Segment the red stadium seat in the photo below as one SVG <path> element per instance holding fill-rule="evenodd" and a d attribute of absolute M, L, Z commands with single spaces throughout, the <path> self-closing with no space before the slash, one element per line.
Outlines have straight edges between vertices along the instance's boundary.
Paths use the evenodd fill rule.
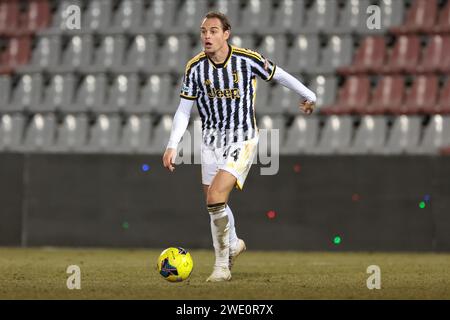
<path fill-rule="evenodd" d="M 31 49 L 31 41 L 30 37 L 26 36 L 16 37 L 9 40 L 8 46 L 2 54 L 0 58 L 1 63 L 0 66 L 0 74 L 8 74 L 14 71 L 15 67 L 28 63 L 30 57 Z"/>
<path fill-rule="evenodd" d="M 382 77 L 379 81 L 374 91 L 371 102 L 363 112 L 369 114 L 375 114 L 394 113 L 401 108 L 404 98 L 405 85 L 403 76 L 399 75 L 390 75 Z"/>
<path fill-rule="evenodd" d="M 436 35 L 430 37 L 426 48 L 424 49 L 420 64 L 417 67 L 416 71 L 420 73 L 438 72 L 445 73 L 450 72 L 450 36 Z"/>
<path fill-rule="evenodd" d="M 418 65 L 421 48 L 420 41 L 419 37 L 415 35 L 403 35 L 398 37 L 389 57 L 388 62 L 386 66 L 381 69 L 385 73 L 397 73 L 404 72 L 411 73 L 415 72 L 417 65 Z"/>
<path fill-rule="evenodd" d="M 386 47 L 385 40 L 383 36 L 367 36 L 362 43 L 356 52 L 354 58 L 353 63 L 351 66 L 339 68 L 338 72 L 342 74 L 351 74 L 372 72 L 376 72 L 382 68 L 385 62 L 386 51 Z"/>
<path fill-rule="evenodd" d="M 391 28 L 391 32 L 395 34 L 416 33 L 428 33 L 432 31 L 436 22 L 438 5 L 437 0 L 415 0 L 406 15 L 406 19 L 403 25 L 398 27 Z"/>
<path fill-rule="evenodd" d="M 430 111 L 431 113 L 442 114 L 450 114 L 450 76 L 440 91 L 438 101 L 434 107 L 427 110 L 425 111 Z"/>
<path fill-rule="evenodd" d="M 370 81 L 369 77 L 364 75 L 360 76 L 349 76 L 346 80 L 344 85 L 339 89 L 337 102 L 333 105 L 321 108 L 321 112 L 325 114 L 346 114 L 359 111 L 364 109 L 364 107 L 368 104 L 370 96 Z"/>
<path fill-rule="evenodd" d="M 438 33 L 450 33 L 450 1 L 447 1 L 447 2 L 444 8 L 440 11 L 437 24 L 433 27 L 433 32 Z"/>
<path fill-rule="evenodd" d="M 418 75 L 414 80 L 412 87 L 406 96 L 405 102 L 400 109 L 398 113 L 405 114 L 415 114 L 429 110 L 436 105 L 439 85 L 438 79 L 436 75 Z"/>
<path fill-rule="evenodd" d="M 18 0 L 0 0 L 0 35 L 9 35 L 17 31 L 19 20 L 19 15 L 20 9 Z"/>
<path fill-rule="evenodd" d="M 19 33 L 26 34 L 33 33 L 43 29 L 47 27 L 50 23 L 51 15 L 50 6 L 48 0 L 29 0 L 28 4 L 27 9 L 22 15 L 19 29 Z"/>

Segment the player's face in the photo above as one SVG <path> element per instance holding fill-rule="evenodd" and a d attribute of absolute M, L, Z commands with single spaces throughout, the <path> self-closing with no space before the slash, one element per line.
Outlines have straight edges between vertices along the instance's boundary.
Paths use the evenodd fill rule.
<path fill-rule="evenodd" d="M 226 43 L 229 37 L 230 33 L 227 29 L 224 33 L 221 22 L 218 18 L 210 18 L 204 20 L 201 26 L 201 39 L 202 43 L 205 53 L 211 54 L 216 52 L 222 48 Z"/>

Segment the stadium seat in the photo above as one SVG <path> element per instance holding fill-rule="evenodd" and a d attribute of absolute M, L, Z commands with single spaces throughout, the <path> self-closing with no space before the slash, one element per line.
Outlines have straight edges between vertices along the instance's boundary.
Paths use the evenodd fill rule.
<path fill-rule="evenodd" d="M 88 134 L 89 124 L 87 116 L 84 114 L 68 114 L 64 116 L 62 124 L 57 128 L 57 134 L 56 138 L 55 143 L 51 149 L 51 151 L 56 152 L 78 152 L 82 151 L 86 143 Z"/>
<path fill-rule="evenodd" d="M 319 121 L 317 117 L 298 115 L 294 120 L 291 126 L 287 130 L 287 135 L 285 143 L 282 146 L 280 152 L 282 154 L 307 154 L 311 152 L 314 148 L 316 146 L 319 134 Z"/>
<path fill-rule="evenodd" d="M 82 72 L 87 73 L 92 73 L 112 71 L 117 66 L 123 65 L 125 51 L 126 41 L 124 35 L 120 35 L 110 36 L 108 35 L 103 38 L 99 47 L 95 51 L 94 59 L 91 65 L 85 66 L 81 69 Z"/>
<path fill-rule="evenodd" d="M 6 110 L 6 107 L 9 103 L 11 92 L 11 77 L 9 76 L 0 76 L 0 113 L 4 110 Z"/>
<path fill-rule="evenodd" d="M 178 0 L 152 0 L 148 8 L 145 13 L 144 22 L 142 26 L 142 31 L 140 28 L 138 33 L 156 33 L 167 34 L 171 32 L 171 28 L 175 21 L 175 13 L 177 9 L 178 4 Z"/>
<path fill-rule="evenodd" d="M 240 13 L 241 12 L 240 5 L 240 1 L 238 0 L 218 0 L 213 2 L 213 7 L 210 9 L 212 10 L 221 12 L 227 16 L 230 22 L 232 29 L 233 30 L 234 30 L 238 33 L 239 24 L 240 18 L 241 20 Z"/>
<path fill-rule="evenodd" d="M 107 92 L 106 96 L 105 103 L 101 105 L 94 105 L 93 111 L 99 113 L 116 113 L 123 110 L 127 108 L 131 105 L 135 105 L 136 103 L 138 88 L 139 84 L 137 74 L 124 75 L 122 74 L 115 77 L 112 84 Z"/>
<path fill-rule="evenodd" d="M 238 33 L 249 34 L 259 33 L 260 34 L 264 34 L 263 30 L 267 30 L 271 22 L 271 15 L 273 11 L 272 1 L 262 0 L 251 0 L 246 2 L 246 6 L 242 11 L 241 17 L 238 24 L 236 29 Z"/>
<path fill-rule="evenodd" d="M 90 127 L 90 132 L 88 140 L 83 149 L 84 152 L 93 153 L 113 153 L 115 150 L 118 144 L 121 126 L 121 121 L 119 115 L 114 114 L 108 115 L 102 114 L 98 114 L 96 120 L 95 124 Z"/>
<path fill-rule="evenodd" d="M 424 110 L 431 113 L 435 113 L 450 114 L 450 78 L 449 76 L 441 89 L 439 94 L 439 98 L 437 104 L 432 109 Z"/>
<path fill-rule="evenodd" d="M 406 96 L 405 101 L 401 108 L 396 112 L 403 114 L 415 114 L 423 112 L 432 108 L 436 105 L 439 87 L 438 79 L 436 75 L 419 75 L 415 77 L 412 87 Z"/>
<path fill-rule="evenodd" d="M 38 38 L 36 47 L 33 51 L 31 60 L 29 64 L 18 67 L 17 70 L 18 73 L 25 73 L 40 72 L 54 69 L 56 67 L 59 65 L 61 53 L 61 49 L 62 45 L 60 36 L 56 35 L 51 36 L 42 36 Z"/>
<path fill-rule="evenodd" d="M 437 154 L 441 148 L 450 146 L 450 116 L 433 115 L 430 120 L 424 131 L 423 138 L 417 150 L 418 153 L 433 154 Z"/>
<path fill-rule="evenodd" d="M 337 23 L 337 18 L 339 10 L 337 1 L 321 0 L 314 0 L 312 7 L 307 11 L 306 18 L 305 26 L 301 30 L 302 33 L 333 33 Z"/>
<path fill-rule="evenodd" d="M 363 39 L 361 44 L 357 50 L 354 56 L 353 61 L 351 65 L 338 68 L 338 72 L 345 75 L 351 74 L 366 73 L 375 73 L 381 69 L 382 69 L 385 63 L 386 49 L 386 45 L 384 36 L 368 36 Z"/>
<path fill-rule="evenodd" d="M 317 154 L 326 154 L 345 153 L 348 149 L 350 145 L 353 132 L 353 121 L 351 116 L 339 116 L 333 115 L 326 118 L 324 126 L 321 136 L 316 147 L 312 151 L 312 153 Z"/>
<path fill-rule="evenodd" d="M 189 56 L 191 52 L 190 41 L 189 37 L 186 35 L 182 35 L 178 36 L 169 36 L 165 41 L 162 48 L 159 51 L 158 63 L 153 68 L 155 72 L 164 73 L 168 72 L 172 72 L 183 73 L 185 69 L 186 64 L 191 57 Z"/>
<path fill-rule="evenodd" d="M 70 38 L 69 42 L 66 48 L 62 54 L 61 63 L 59 66 L 50 68 L 50 71 L 57 73 L 70 72 L 85 70 L 87 66 L 91 64 L 92 57 L 94 48 L 93 47 L 93 40 L 92 35 L 88 34 L 83 35 L 76 35 Z"/>
<path fill-rule="evenodd" d="M 287 43 L 286 37 L 283 35 L 277 35 L 273 36 L 269 35 L 263 38 L 261 44 L 256 50 L 261 54 L 267 58 L 272 61 L 277 65 L 284 67 L 286 63 L 286 59 Z"/>
<path fill-rule="evenodd" d="M 66 106 L 64 104 L 61 108 L 61 111 L 65 113 L 83 112 L 90 111 L 96 107 L 103 105 L 105 97 L 106 87 L 106 77 L 104 74 L 100 74 L 96 75 L 88 74 L 81 80 L 81 84 L 79 86 L 76 90 L 74 103 Z"/>
<path fill-rule="evenodd" d="M 110 29 L 112 17 L 112 10 L 113 2 L 109 0 L 90 0 L 85 11 L 83 13 L 82 25 L 81 32 L 91 32 L 99 33 L 108 32 Z"/>
<path fill-rule="evenodd" d="M 0 1 L 0 36 L 5 35 L 7 36 L 14 35 L 17 30 L 19 26 L 20 12 L 20 3 L 16 0 L 10 1 Z"/>
<path fill-rule="evenodd" d="M 378 79 L 378 82 L 373 92 L 372 98 L 370 104 L 366 107 L 361 109 L 359 112 L 376 115 L 374 114 L 394 113 L 399 110 L 400 110 L 404 101 L 405 85 L 405 81 L 403 76 L 399 75 L 388 75 Z"/>
<path fill-rule="evenodd" d="M 279 34 L 294 33 L 298 30 L 301 31 L 305 22 L 305 15 L 306 11 L 305 6 L 305 0 L 281 0 L 278 7 L 274 13 L 274 17 L 273 24 L 266 30 L 261 31 L 267 34 Z"/>
<path fill-rule="evenodd" d="M 234 33 L 231 37 L 230 41 L 231 45 L 242 48 L 247 48 L 249 49 L 254 48 L 254 43 L 255 41 L 253 36 L 251 35 L 234 35 Z"/>
<path fill-rule="evenodd" d="M 325 48 L 321 50 L 321 58 L 318 66 L 310 71 L 319 74 L 328 74 L 335 73 L 336 69 L 343 66 L 350 65 L 352 60 L 353 54 L 353 49 L 354 45 L 353 38 L 349 35 L 333 35 L 329 37 L 327 44 Z"/>
<path fill-rule="evenodd" d="M 150 149 L 150 143 L 152 127 L 152 118 L 148 115 L 139 116 L 137 115 L 131 115 L 127 117 L 126 122 L 123 128 L 122 133 L 116 151 L 120 153 L 148 153 Z"/>
<path fill-rule="evenodd" d="M 144 4 L 143 0 L 121 0 L 121 1 L 117 9 L 113 13 L 112 19 L 112 23 L 111 27 L 101 33 L 116 34 L 133 33 L 140 30 L 139 29 L 142 24 L 144 8 Z"/>
<path fill-rule="evenodd" d="M 347 151 L 351 154 L 374 154 L 378 153 L 382 150 L 384 146 L 386 141 L 387 131 L 387 119 L 383 116 L 376 116 L 366 115 L 361 118 L 361 122 L 356 132 L 353 143 L 349 147 Z"/>
<path fill-rule="evenodd" d="M 74 94 L 75 82 L 75 78 L 73 74 L 56 74 L 51 77 L 49 85 L 45 88 L 43 100 L 38 105 L 31 104 L 29 110 L 32 112 L 40 113 L 47 112 L 53 112 L 71 104 Z"/>
<path fill-rule="evenodd" d="M 151 153 L 158 154 L 163 154 L 163 153 L 167 146 L 171 132 L 173 117 L 172 115 L 163 115 L 155 128 L 152 136 L 153 136 L 151 143 Z"/>
<path fill-rule="evenodd" d="M 48 0 L 28 0 L 26 9 L 24 13 L 22 14 L 19 29 L 16 33 L 23 34 L 33 34 L 45 28 L 49 25 L 51 18 L 50 4 Z"/>
<path fill-rule="evenodd" d="M 25 74 L 20 77 L 18 83 L 14 89 L 12 97 L 10 104 L 5 106 L 6 111 L 10 112 L 19 111 L 23 111 L 29 109 L 31 106 L 38 105 L 41 101 L 43 86 L 43 79 L 42 74 L 36 73 L 31 75 Z"/>
<path fill-rule="evenodd" d="M 280 147 L 284 142 L 285 132 L 285 128 L 284 117 L 279 115 L 270 116 L 268 115 L 264 115 L 257 120 L 257 125 L 259 129 L 259 150 L 262 150 L 262 153 L 266 155 L 271 155 L 278 150 L 279 153 Z M 276 131 L 273 130 L 278 130 L 278 139 L 277 141 Z M 265 132 L 261 131 L 265 129 Z"/>
<path fill-rule="evenodd" d="M 363 33 L 367 30 L 370 31 L 367 27 L 367 9 L 371 4 L 371 0 L 347 0 L 343 9 L 339 10 L 339 19 L 336 27 L 334 28 L 333 33 L 342 34 Z"/>
<path fill-rule="evenodd" d="M 272 112 L 270 113 L 279 114 L 287 113 L 290 114 L 298 114 L 299 110 L 298 108 L 300 97 L 293 91 L 281 85 L 275 85 L 272 91 L 271 108 Z"/>
<path fill-rule="evenodd" d="M 387 63 L 384 68 L 381 69 L 382 72 L 389 73 L 398 73 L 402 72 L 413 73 L 415 70 L 419 62 L 419 58 L 421 50 L 421 46 L 419 37 L 415 35 L 402 35 L 397 38 L 396 42 L 389 56 Z"/>
<path fill-rule="evenodd" d="M 418 116 L 412 116 L 402 115 L 395 118 L 395 119 L 385 146 L 383 149 L 383 153 L 388 154 L 416 153 L 419 144 L 419 140 L 421 132 L 421 123 L 422 119 Z"/>
<path fill-rule="evenodd" d="M 416 72 L 421 73 L 430 73 L 437 72 L 446 73 L 450 72 L 450 55 L 447 53 L 450 52 L 450 36 L 437 35 L 433 35 L 428 38 L 428 42 L 426 47 L 421 58 L 420 63 L 416 68 Z"/>
<path fill-rule="evenodd" d="M 447 1 L 447 2 L 444 7 L 440 10 L 437 23 L 434 26 L 432 31 L 435 33 L 450 33 L 450 1 Z"/>
<path fill-rule="evenodd" d="M 403 25 L 391 28 L 390 31 L 395 34 L 416 33 L 428 33 L 432 31 L 434 26 L 436 22 L 438 5 L 438 0 L 414 0 L 411 7 L 406 14 L 405 21 Z"/>
<path fill-rule="evenodd" d="M 392 0 L 380 0 L 381 18 L 381 27 L 378 31 L 378 29 L 371 30 L 372 33 L 386 33 L 390 28 L 398 26 L 403 23 L 405 10 L 405 5 L 404 1 Z"/>
<path fill-rule="evenodd" d="M 267 83 L 262 81 L 258 81 L 257 83 L 257 87 L 255 105 L 255 109 L 256 115 L 268 114 L 272 114 L 275 113 L 274 109 L 275 109 L 273 104 L 271 102 L 271 93 L 273 89 L 273 87 L 271 83 Z"/>
<path fill-rule="evenodd" d="M 319 109 L 324 106 L 331 105 L 335 101 L 337 89 L 337 80 L 335 76 L 317 75 L 310 80 L 308 86 L 316 95 L 317 99 L 316 104 Z"/>
<path fill-rule="evenodd" d="M 0 74 L 9 74 L 13 72 L 17 67 L 24 65 L 29 61 L 31 53 L 31 40 L 29 36 L 22 36 L 18 37 L 10 38 L 6 50 L 0 54 Z"/>
<path fill-rule="evenodd" d="M 23 144 L 20 148 L 25 152 L 49 152 L 54 144 L 56 129 L 56 119 L 54 114 L 47 114 L 43 115 L 38 113 L 33 116 L 29 125 L 25 132 L 25 136 Z"/>
<path fill-rule="evenodd" d="M 0 117 L 0 151 L 19 151 L 22 143 L 23 134 L 25 125 L 25 120 L 23 114 L 2 114 Z"/>
<path fill-rule="evenodd" d="M 124 65 L 112 67 L 114 71 L 119 73 L 123 73 L 134 72 L 132 73 L 141 72 L 148 73 L 152 71 L 153 67 L 156 63 L 156 55 L 158 46 L 157 41 L 157 37 L 153 34 L 148 35 L 136 35 L 133 39 L 130 47 L 125 55 L 124 61 Z"/>
<path fill-rule="evenodd" d="M 319 58 L 320 46 L 319 39 L 317 35 L 298 35 L 294 40 L 292 47 L 288 49 L 287 68 L 290 72 L 294 73 L 307 72 L 315 72 L 317 68 L 319 62 Z"/>
<path fill-rule="evenodd" d="M 60 0 L 56 2 L 57 6 L 56 11 L 52 15 L 50 27 L 38 31 L 38 34 L 46 36 L 53 35 L 58 35 L 62 33 L 70 33 L 74 31 L 68 29 L 65 22 L 66 16 L 65 18 L 66 11 L 69 6 L 74 5 L 82 8 L 82 4 L 81 0 Z M 82 27 L 82 31 L 85 29 Z"/>
<path fill-rule="evenodd" d="M 198 35 L 203 16 L 208 12 L 208 0 L 186 0 L 180 9 L 176 11 L 175 23 L 170 29 L 170 33 L 175 34 L 184 34 L 188 33 Z"/>
<path fill-rule="evenodd" d="M 346 114 L 354 112 L 359 112 L 365 108 L 369 101 L 370 97 L 370 80 L 368 76 L 349 76 L 346 80 L 343 86 L 339 89 L 337 101 L 331 105 L 322 107 L 320 111 L 325 114 Z"/>
<path fill-rule="evenodd" d="M 171 80 L 169 75 L 160 75 L 152 74 L 148 76 L 144 85 L 141 89 L 139 102 L 135 105 L 131 105 L 124 111 L 133 113 L 140 112 L 149 112 L 155 110 L 157 110 L 168 113 L 169 103 L 169 96 L 174 95 L 178 98 L 179 88 L 176 92 L 172 90 Z"/>

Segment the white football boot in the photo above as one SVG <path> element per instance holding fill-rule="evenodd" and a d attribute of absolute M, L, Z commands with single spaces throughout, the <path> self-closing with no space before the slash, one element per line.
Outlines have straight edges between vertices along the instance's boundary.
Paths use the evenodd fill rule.
<path fill-rule="evenodd" d="M 226 267 L 222 267 L 214 266 L 214 269 L 212 273 L 208 278 L 206 281 L 209 282 L 215 282 L 228 281 L 232 278 L 230 270 Z"/>
<path fill-rule="evenodd" d="M 238 241 L 236 249 L 232 252 L 230 250 L 229 261 L 229 270 L 231 270 L 231 269 L 234 264 L 236 259 L 240 254 L 246 250 L 246 246 L 244 241 L 242 239 L 238 239 Z"/>

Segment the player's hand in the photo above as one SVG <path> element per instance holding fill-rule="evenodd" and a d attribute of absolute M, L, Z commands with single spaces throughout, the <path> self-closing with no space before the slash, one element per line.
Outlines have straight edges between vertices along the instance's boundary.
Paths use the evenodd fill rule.
<path fill-rule="evenodd" d="M 310 101 L 302 101 L 304 102 L 300 102 L 299 108 L 301 108 L 299 109 L 308 115 L 313 113 L 315 107 L 315 103 Z"/>
<path fill-rule="evenodd" d="M 174 165 L 174 161 L 176 153 L 176 149 L 172 148 L 167 148 L 163 156 L 163 164 L 169 171 L 173 172 L 175 169 Z"/>

